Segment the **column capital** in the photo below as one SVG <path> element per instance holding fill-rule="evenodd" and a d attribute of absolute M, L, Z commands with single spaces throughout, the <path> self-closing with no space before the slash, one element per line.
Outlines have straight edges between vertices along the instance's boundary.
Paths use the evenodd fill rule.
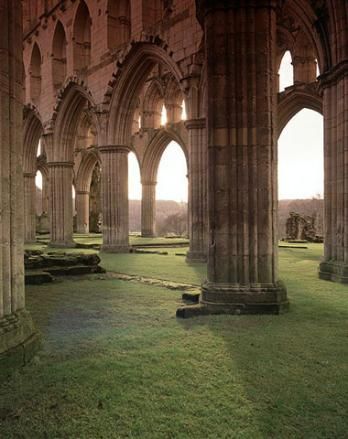
<path fill-rule="evenodd" d="M 24 172 L 23 175 L 25 178 L 34 178 L 36 177 L 36 173 L 34 172 L 35 173 L 31 172 Z"/>
<path fill-rule="evenodd" d="M 189 119 L 184 122 L 185 127 L 189 130 L 198 129 L 202 129 L 206 127 L 206 119 L 204 118 L 197 118 L 193 119 Z"/>
<path fill-rule="evenodd" d="M 129 154 L 127 153 L 131 152 L 131 148 L 129 146 L 125 145 L 109 144 L 111 145 L 102 145 L 98 147 L 98 149 L 101 153 L 106 152 L 125 153 Z"/>
<path fill-rule="evenodd" d="M 319 76 L 319 80 L 320 88 L 323 89 L 327 88 L 339 82 L 343 78 L 348 76 L 348 60 L 344 60 L 336 65 L 326 72 Z"/>
<path fill-rule="evenodd" d="M 66 161 L 68 162 L 62 161 L 55 161 L 53 162 L 48 162 L 47 165 L 50 168 L 58 167 L 63 168 L 73 168 L 74 166 L 74 162 L 72 162 Z"/>

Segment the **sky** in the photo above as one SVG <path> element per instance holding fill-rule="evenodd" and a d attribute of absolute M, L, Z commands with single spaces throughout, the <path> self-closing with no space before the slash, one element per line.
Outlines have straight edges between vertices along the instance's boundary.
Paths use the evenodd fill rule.
<path fill-rule="evenodd" d="M 311 110 L 304 109 L 293 117 L 283 131 L 278 142 L 278 187 L 279 199 L 299 199 L 323 196 L 323 116 Z M 158 172 L 157 179 L 156 198 L 160 200 L 174 200 L 180 202 L 187 202 L 188 196 L 187 168 L 185 156 L 180 146 L 175 142 L 171 142 L 163 153 Z M 129 198 L 135 200 L 141 200 L 141 188 L 139 166 L 135 156 L 132 152 L 129 156 Z M 280 69 L 280 92 L 286 87 L 293 84 L 293 71 L 291 63 L 291 55 L 287 52 L 282 61 Z M 41 175 L 37 174 L 37 185 L 42 188 Z M 185 113 L 185 108 L 183 108 L 183 118 Z"/>

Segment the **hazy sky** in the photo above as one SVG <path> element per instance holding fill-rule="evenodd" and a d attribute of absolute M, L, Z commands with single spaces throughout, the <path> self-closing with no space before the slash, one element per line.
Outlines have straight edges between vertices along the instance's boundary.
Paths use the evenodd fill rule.
<path fill-rule="evenodd" d="M 319 194 L 323 196 L 323 119 L 321 115 L 313 111 L 305 109 L 296 115 L 287 125 L 280 136 L 278 146 L 278 185 L 279 199 L 310 198 Z M 161 160 L 157 178 L 156 198 L 164 200 L 187 201 L 188 191 L 186 159 L 182 150 L 178 144 L 171 142 L 166 149 Z M 141 188 L 139 167 L 134 154 L 129 154 L 129 199 L 141 199 Z M 286 87 L 293 84 L 293 72 L 291 64 L 291 57 L 288 52 L 283 59 L 280 70 L 280 91 Z M 37 176 L 37 184 L 41 187 L 41 175 Z"/>
<path fill-rule="evenodd" d="M 166 149 L 163 154 L 158 171 L 156 193 L 156 198 L 160 200 L 164 200 L 187 201 L 188 195 L 187 168 L 185 156 L 180 146 L 175 142 L 171 142 Z M 141 189 L 139 168 L 135 154 L 129 154 L 129 195 L 130 199 L 141 199 Z"/>

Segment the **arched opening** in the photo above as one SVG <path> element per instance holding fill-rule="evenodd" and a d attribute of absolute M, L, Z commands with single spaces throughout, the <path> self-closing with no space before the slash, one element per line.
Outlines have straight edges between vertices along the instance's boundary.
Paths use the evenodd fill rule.
<path fill-rule="evenodd" d="M 176 142 L 172 140 L 167 146 L 163 153 L 158 167 L 157 176 L 156 201 L 156 229 L 158 234 L 162 236 L 174 235 L 181 236 L 187 236 L 188 230 L 188 223 L 187 208 L 188 196 L 187 163 L 185 155 L 180 145 Z"/>
<path fill-rule="evenodd" d="M 85 2 L 81 0 L 77 10 L 75 18 L 73 31 L 74 49 L 74 70 L 79 71 L 85 69 L 89 66 L 91 58 L 91 20 L 88 8 Z"/>
<path fill-rule="evenodd" d="M 107 5 L 107 9 L 106 13 L 107 15 L 108 47 L 111 50 L 116 48 L 128 42 L 130 38 L 131 32 L 131 21 L 130 0 L 109 0 Z"/>
<path fill-rule="evenodd" d="M 61 87 L 66 77 L 66 67 L 67 63 L 66 52 L 66 44 L 67 46 L 66 35 L 62 24 L 59 20 L 56 26 L 54 35 L 53 39 L 52 56 L 52 64 L 53 86 L 57 89 Z"/>
<path fill-rule="evenodd" d="M 42 82 L 41 69 L 41 53 L 39 48 L 37 44 L 35 43 L 33 48 L 30 65 L 30 96 L 33 103 L 38 104 L 40 99 Z"/>
<path fill-rule="evenodd" d="M 285 88 L 289 87 L 293 85 L 294 85 L 294 71 L 292 63 L 292 57 L 290 51 L 286 51 L 282 59 L 279 70 L 279 92 L 281 92 L 285 90 Z"/>
<path fill-rule="evenodd" d="M 278 143 L 278 170 L 279 204 L 279 226 L 280 238 L 321 241 L 323 237 L 323 211 L 324 203 L 323 199 L 324 187 L 324 165 L 323 142 L 323 116 L 313 110 L 303 109 L 292 118 L 283 130 Z"/>

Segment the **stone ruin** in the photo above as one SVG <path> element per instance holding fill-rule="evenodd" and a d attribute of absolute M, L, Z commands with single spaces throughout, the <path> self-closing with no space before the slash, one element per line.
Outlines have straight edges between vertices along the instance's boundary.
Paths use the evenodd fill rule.
<path fill-rule="evenodd" d="M 311 216 L 304 215 L 294 212 L 290 212 L 289 217 L 286 222 L 286 240 L 291 241 L 298 241 L 319 242 L 323 242 L 323 237 L 318 234 L 317 222 L 317 218 L 315 214 Z"/>

